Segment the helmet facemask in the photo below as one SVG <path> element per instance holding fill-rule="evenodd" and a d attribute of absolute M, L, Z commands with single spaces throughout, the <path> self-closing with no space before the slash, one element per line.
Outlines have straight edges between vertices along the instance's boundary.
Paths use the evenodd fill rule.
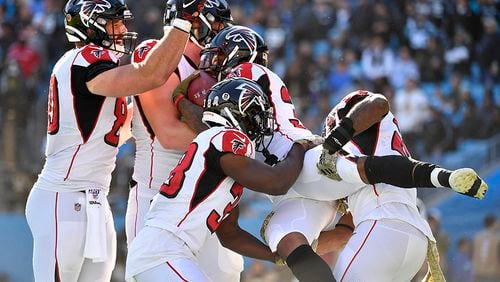
<path fill-rule="evenodd" d="M 231 26 L 220 31 L 206 47 L 201 53 L 200 63 L 199 68 L 210 73 L 219 80 L 226 78 L 233 68 L 242 63 L 247 62 L 251 63 L 255 62 L 267 64 L 267 49 L 261 37 L 255 32 L 247 27 L 239 26 Z"/>
<path fill-rule="evenodd" d="M 233 20 L 228 4 L 225 0 L 209 0 L 205 2 L 204 8 L 200 14 L 193 23 L 190 33 L 190 40 L 201 48 L 204 48 L 221 29 L 232 26 Z M 171 25 L 172 21 L 176 18 L 177 11 L 176 13 L 175 1 L 168 0 L 164 14 L 164 25 Z"/>
<path fill-rule="evenodd" d="M 222 74 L 223 65 L 226 61 L 226 57 L 224 53 L 221 49 L 216 47 L 214 48 L 207 47 L 201 51 L 199 69 L 203 70 L 209 73 L 213 76 L 219 81 L 223 79 Z"/>
<path fill-rule="evenodd" d="M 214 15 L 209 12 L 202 12 L 197 19 L 198 20 L 194 23 L 190 33 L 191 40 L 203 49 L 207 44 L 209 44 L 215 35 L 222 29 L 227 27 L 232 26 L 232 18 L 228 19 L 222 19 Z"/>
<path fill-rule="evenodd" d="M 92 43 L 115 52 L 119 57 L 123 54 L 131 54 L 134 50 L 137 39 L 137 33 L 128 31 L 120 34 L 116 32 L 114 24 L 118 21 L 126 22 L 133 19 L 133 15 L 122 1 L 103 1 L 69 1 L 65 8 L 65 22 L 66 34 L 70 42 L 82 42 L 86 44 Z M 111 26 L 111 30 L 106 29 L 107 24 Z"/>
<path fill-rule="evenodd" d="M 199 69 L 203 70 L 210 73 L 219 81 L 225 78 L 230 73 L 232 69 L 238 65 L 243 62 L 248 62 L 252 63 L 257 57 L 258 53 L 245 50 L 240 50 L 238 46 L 236 46 L 231 50 L 224 50 L 218 47 L 210 47 L 210 43 L 209 46 L 201 51 L 201 55 L 200 60 Z"/>
<path fill-rule="evenodd" d="M 272 135 L 274 128 L 274 119 L 272 109 L 259 86 L 255 82 L 242 78 L 237 78 L 233 79 L 228 79 L 218 83 L 211 89 L 205 104 L 205 110 L 203 120 L 208 126 L 229 126 L 234 127 L 243 132 L 253 141 L 258 145 L 261 143 L 265 135 Z M 232 87 L 225 87 L 230 84 Z"/>
<path fill-rule="evenodd" d="M 122 21 L 124 25 L 126 21 L 133 19 L 132 13 L 126 8 L 121 16 L 111 17 L 102 17 L 90 18 L 88 21 L 89 28 L 92 32 L 89 32 L 89 42 L 96 44 L 110 50 L 114 51 L 117 56 L 120 56 L 124 54 L 131 54 L 136 46 L 137 40 L 137 32 L 128 32 L 121 33 L 115 30 L 115 22 Z M 111 29 L 109 33 L 106 29 L 106 25 L 110 25 Z"/>

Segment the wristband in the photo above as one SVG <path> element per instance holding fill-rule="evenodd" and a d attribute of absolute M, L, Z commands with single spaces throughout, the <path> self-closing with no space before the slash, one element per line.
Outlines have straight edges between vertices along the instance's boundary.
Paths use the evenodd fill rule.
<path fill-rule="evenodd" d="M 332 154 L 338 151 L 346 144 L 350 141 L 353 136 L 355 132 L 353 125 L 353 121 L 349 118 L 345 116 L 339 123 L 328 135 L 325 140 L 323 147 L 328 150 L 330 154 Z"/>
<path fill-rule="evenodd" d="M 348 117 L 344 117 L 340 122 L 338 127 L 337 128 L 338 130 L 342 135 L 350 140 L 354 134 L 355 131 L 353 127 L 353 121 L 349 118 Z"/>
<path fill-rule="evenodd" d="M 186 97 L 182 94 L 177 95 L 174 99 L 174 105 L 176 108 L 177 110 L 178 108 L 178 106 L 181 100 L 185 98 Z"/>
<path fill-rule="evenodd" d="M 335 228 L 339 227 L 343 227 L 348 229 L 352 232 L 354 232 L 354 228 L 352 226 L 345 224 L 339 223 L 335 225 Z"/>
<path fill-rule="evenodd" d="M 191 27 L 191 22 L 179 18 L 175 18 L 172 22 L 172 26 L 186 33 L 190 33 Z"/>

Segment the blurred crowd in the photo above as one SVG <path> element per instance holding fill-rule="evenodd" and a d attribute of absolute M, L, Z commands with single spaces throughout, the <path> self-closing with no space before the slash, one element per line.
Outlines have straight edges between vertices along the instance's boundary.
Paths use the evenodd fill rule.
<path fill-rule="evenodd" d="M 356 89 L 367 89 L 387 96 L 398 119 L 400 129 L 413 156 L 420 158 L 435 157 L 456 149 L 458 144 L 464 140 L 489 138 L 500 133 L 500 0 L 413 0 L 228 0 L 236 23 L 251 27 L 263 36 L 269 47 L 271 68 L 285 81 L 297 107 L 297 113 L 306 125 L 317 133 L 321 133 L 322 121 L 332 107 L 347 93 Z M 62 10 L 66 0 L 0 0 L 0 133 L 0 173 L 11 177 L 0 177 L 0 190 L 7 186 L 9 191 L 2 200 L 0 210 L 23 210 L 25 197 L 42 165 L 46 122 L 46 97 L 50 72 L 57 59 L 72 46 L 65 39 Z M 129 24 L 129 29 L 138 32 L 141 39 L 161 36 L 164 1 L 152 0 L 130 1 L 128 3 L 136 19 Z M 124 211 L 127 182 L 133 162 L 133 145 L 128 145 L 121 152 L 113 184 L 118 187 L 116 209 Z"/>
<path fill-rule="evenodd" d="M 495 215 L 491 214 L 487 214 L 482 220 L 483 224 L 482 229 L 472 237 L 462 236 L 452 244 L 449 236 L 446 231 L 441 228 L 441 213 L 434 209 L 429 212 L 427 216 L 430 226 L 437 241 L 441 267 L 448 281 L 455 282 L 488 282 L 499 281 L 500 277 L 500 225 Z M 419 275 L 423 276 L 426 272 L 421 270 Z"/>
<path fill-rule="evenodd" d="M 242 5 L 233 11 L 236 19 L 241 18 L 241 23 L 257 30 L 264 36 L 271 50 L 272 68 L 283 78 L 293 96 L 299 115 L 308 126 L 319 132 L 323 116 L 349 91 L 361 88 L 384 94 L 389 98 L 408 146 L 415 156 L 437 155 L 456 148 L 458 142 L 465 139 L 485 139 L 500 131 L 500 87 L 499 65 L 500 53 L 496 48 L 500 42 L 500 33 L 498 27 L 500 19 L 500 2 L 495 0 L 475 1 L 449 0 L 387 1 L 348 0 L 332 1 L 321 0 L 309 1 L 293 0 L 270 1 L 232 1 Z"/>

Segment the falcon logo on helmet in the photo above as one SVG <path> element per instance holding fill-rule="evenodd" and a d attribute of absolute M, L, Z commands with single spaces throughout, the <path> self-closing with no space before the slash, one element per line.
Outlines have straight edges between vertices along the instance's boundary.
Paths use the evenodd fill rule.
<path fill-rule="evenodd" d="M 209 91 L 204 108 L 202 121 L 210 127 L 217 126 L 233 127 L 245 134 L 250 140 L 254 142 L 256 148 L 264 145 L 264 136 L 271 136 L 274 131 L 274 118 L 272 108 L 259 85 L 254 81 L 243 78 L 230 78 L 222 81 L 213 86 Z M 232 143 L 233 137 L 229 143 L 225 147 L 232 150 L 237 144 Z"/>
<path fill-rule="evenodd" d="M 83 24 L 88 27 L 89 25 L 89 21 L 94 18 L 94 14 L 99 14 L 105 12 L 107 8 L 108 9 L 111 8 L 111 4 L 108 1 L 104 0 L 94 0 L 90 1 L 83 1 L 83 3 L 80 12 L 80 17 L 82 21 Z"/>
<path fill-rule="evenodd" d="M 232 30 L 226 35 L 226 39 L 237 43 L 244 42 L 252 53 L 256 51 L 257 42 L 254 35 L 252 34 L 250 30 L 241 28 L 237 28 L 237 29 Z"/>
<path fill-rule="evenodd" d="M 205 8 L 211 8 L 218 7 L 219 5 L 219 1 L 217 0 L 207 0 L 204 5 Z"/>
<path fill-rule="evenodd" d="M 259 91 L 247 83 L 239 85 L 239 86 L 235 88 L 241 90 L 240 100 L 239 103 L 240 111 L 244 113 L 250 107 L 254 104 L 262 108 L 263 112 L 266 109 L 262 106 L 266 103 L 263 100 L 261 95 L 259 95 Z"/>

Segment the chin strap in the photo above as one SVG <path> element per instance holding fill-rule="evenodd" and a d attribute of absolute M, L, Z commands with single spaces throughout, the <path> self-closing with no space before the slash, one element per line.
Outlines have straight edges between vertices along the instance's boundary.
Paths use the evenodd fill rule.
<path fill-rule="evenodd" d="M 270 153 L 267 148 L 265 148 L 261 151 L 265 158 L 264 162 L 269 165 L 272 166 L 277 165 L 275 164 L 279 163 L 278 157 L 275 155 Z"/>

